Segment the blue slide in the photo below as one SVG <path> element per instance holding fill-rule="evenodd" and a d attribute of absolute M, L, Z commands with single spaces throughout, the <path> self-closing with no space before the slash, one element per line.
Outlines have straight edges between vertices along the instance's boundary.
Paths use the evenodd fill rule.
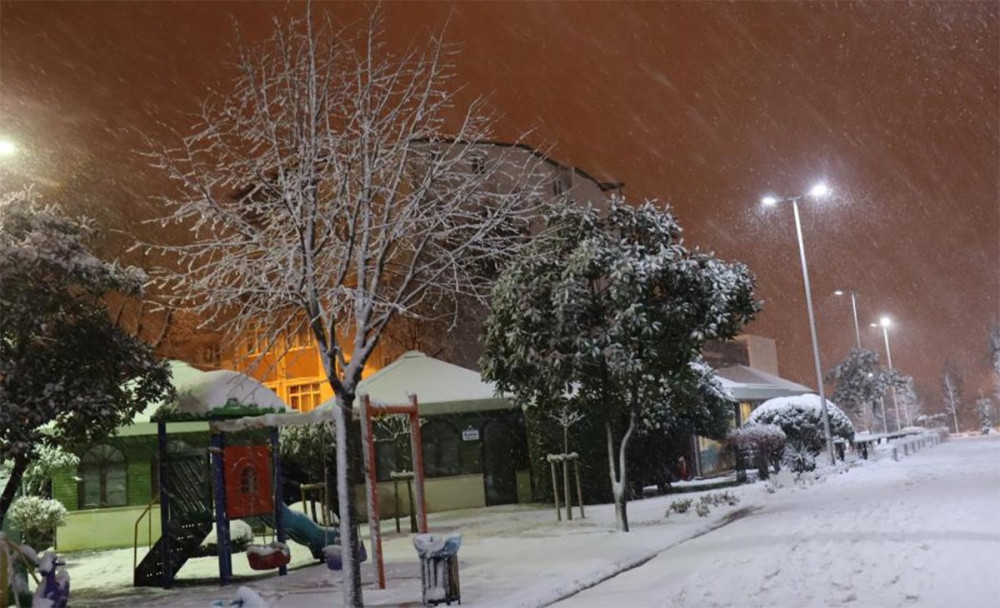
<path fill-rule="evenodd" d="M 287 505 L 281 504 L 281 514 L 285 530 L 288 537 L 296 542 L 309 548 L 313 556 L 320 561 L 324 559 L 323 548 L 328 545 L 340 544 L 340 533 L 338 528 L 320 526 L 303 513 L 289 509 Z M 274 527 L 273 517 L 264 516 L 260 518 L 268 525 Z"/>

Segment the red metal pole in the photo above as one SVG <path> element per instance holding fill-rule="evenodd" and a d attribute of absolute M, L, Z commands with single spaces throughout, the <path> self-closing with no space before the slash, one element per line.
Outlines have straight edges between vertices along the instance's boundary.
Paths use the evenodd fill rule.
<path fill-rule="evenodd" d="M 424 487 L 424 467 L 422 447 L 422 443 L 417 396 L 411 395 L 412 410 L 410 414 L 412 459 L 414 468 L 414 480 L 416 504 L 418 519 L 418 529 L 420 533 L 427 533 L 428 529 Z"/>
<path fill-rule="evenodd" d="M 371 421 L 371 408 L 369 396 L 365 394 L 362 401 L 362 439 L 364 446 L 366 473 L 366 482 L 370 535 L 371 542 L 373 549 L 373 558 L 376 568 L 378 587 L 383 590 L 386 586 L 386 582 L 381 539 L 379 511 L 379 499 L 376 472 L 376 458 L 375 445 Z"/>

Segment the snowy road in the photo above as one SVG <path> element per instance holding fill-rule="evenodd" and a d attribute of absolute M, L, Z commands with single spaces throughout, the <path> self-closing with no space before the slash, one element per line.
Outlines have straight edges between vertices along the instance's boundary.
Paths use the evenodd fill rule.
<path fill-rule="evenodd" d="M 760 502 L 760 510 L 719 530 L 681 544 L 642 565 L 555 605 L 560 606 L 767 606 L 772 607 L 827 606 L 942 606 L 967 608 L 1000 606 L 1000 438 L 955 439 L 897 462 L 882 462 L 830 477 L 810 487 L 782 489 Z"/>

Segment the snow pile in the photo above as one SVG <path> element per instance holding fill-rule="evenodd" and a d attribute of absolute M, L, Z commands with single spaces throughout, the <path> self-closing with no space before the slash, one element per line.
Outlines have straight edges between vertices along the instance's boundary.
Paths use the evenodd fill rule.
<path fill-rule="evenodd" d="M 777 398 L 767 401 L 752 412 L 747 420 L 747 424 L 772 424 L 781 427 L 787 437 L 788 443 L 804 447 L 815 453 L 822 451 L 824 443 L 822 422 L 819 396 L 812 394 Z M 854 428 L 848 416 L 834 404 L 826 401 L 831 434 L 851 442 L 854 437 Z"/>

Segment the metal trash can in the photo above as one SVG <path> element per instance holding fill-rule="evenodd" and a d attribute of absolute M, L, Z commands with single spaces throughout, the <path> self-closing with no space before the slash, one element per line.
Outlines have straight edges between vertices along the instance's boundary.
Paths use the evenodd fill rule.
<path fill-rule="evenodd" d="M 450 606 L 452 602 L 461 603 L 457 552 L 461 543 L 461 534 L 456 534 L 443 537 L 430 534 L 419 534 L 414 537 L 413 543 L 421 562 L 422 594 L 422 603 L 428 607 L 443 603 Z"/>

